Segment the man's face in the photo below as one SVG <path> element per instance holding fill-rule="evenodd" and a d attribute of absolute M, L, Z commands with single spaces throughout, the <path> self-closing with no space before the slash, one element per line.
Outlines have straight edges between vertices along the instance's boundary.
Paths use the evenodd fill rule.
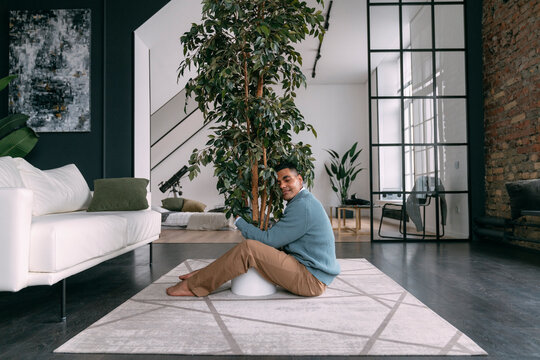
<path fill-rule="evenodd" d="M 278 184 L 282 192 L 283 199 L 288 201 L 295 197 L 302 188 L 303 184 L 303 180 L 301 176 L 294 170 L 288 169 L 290 168 L 286 168 L 281 170 L 277 172 L 278 178 Z"/>

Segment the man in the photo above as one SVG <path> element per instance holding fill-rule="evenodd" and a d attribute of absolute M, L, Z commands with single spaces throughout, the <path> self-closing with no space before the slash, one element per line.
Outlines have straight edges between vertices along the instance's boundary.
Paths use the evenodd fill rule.
<path fill-rule="evenodd" d="M 283 199 L 287 201 L 287 206 L 281 219 L 267 231 L 263 231 L 238 217 L 235 224 L 247 240 L 239 244 L 204 268 L 179 277 L 182 281 L 167 289 L 167 294 L 173 296 L 206 296 L 224 283 L 246 272 L 251 267 L 255 268 L 261 276 L 295 294 L 303 296 L 317 296 L 322 294 L 326 288 L 341 271 L 335 255 L 335 247 L 333 231 L 327 215 L 322 205 L 308 190 L 303 188 L 303 178 L 292 163 L 284 163 L 277 166 L 278 183 L 282 192 Z"/>

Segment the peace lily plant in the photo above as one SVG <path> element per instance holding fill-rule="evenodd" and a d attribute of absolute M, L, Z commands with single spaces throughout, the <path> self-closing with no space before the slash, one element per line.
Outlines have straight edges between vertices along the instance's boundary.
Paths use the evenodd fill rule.
<path fill-rule="evenodd" d="M 309 131 L 316 135 L 314 128 L 306 122 L 295 104 L 296 88 L 306 84 L 306 80 L 300 69 L 302 58 L 292 45 L 312 36 L 322 39 L 324 31 L 322 13 L 310 7 L 304 2 L 296 0 L 203 0 L 202 22 L 191 27 L 181 38 L 185 59 L 180 63 L 178 78 L 193 65 L 197 70 L 197 76 L 188 80 L 186 87 L 186 95 L 195 99 L 204 116 L 204 124 L 212 122 L 213 133 L 203 149 L 194 149 L 190 159 L 190 180 L 200 173 L 200 165 L 213 164 L 219 193 L 225 195 L 226 215 L 238 214 L 258 225 L 262 229 L 267 229 L 270 215 L 280 218 L 283 205 L 274 167 L 284 159 L 296 163 L 309 187 L 313 179 L 313 159 L 310 144 L 292 143 L 292 132 Z"/>
<path fill-rule="evenodd" d="M 331 158 L 330 167 L 325 163 L 325 169 L 330 178 L 331 187 L 338 197 L 341 205 L 345 205 L 348 197 L 350 187 L 358 174 L 364 168 L 359 168 L 360 164 L 359 163 L 355 163 L 362 150 L 361 148 L 357 150 L 358 142 L 355 142 L 341 157 L 335 150 L 325 150 L 330 154 Z"/>

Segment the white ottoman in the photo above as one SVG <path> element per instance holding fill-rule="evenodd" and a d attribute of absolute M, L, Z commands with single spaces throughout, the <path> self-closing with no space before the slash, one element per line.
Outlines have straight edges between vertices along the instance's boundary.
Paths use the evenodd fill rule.
<path fill-rule="evenodd" d="M 234 294 L 244 296 L 265 296 L 270 295 L 276 292 L 276 286 L 272 283 L 268 281 L 264 278 L 253 268 L 249 268 L 247 272 L 233 279 L 232 278 L 231 290 Z"/>

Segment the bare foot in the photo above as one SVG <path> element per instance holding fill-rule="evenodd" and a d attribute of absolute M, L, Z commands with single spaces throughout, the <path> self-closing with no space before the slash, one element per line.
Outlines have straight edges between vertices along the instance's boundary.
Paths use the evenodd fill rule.
<path fill-rule="evenodd" d="M 186 281 L 182 281 L 171 287 L 167 288 L 166 293 L 170 296 L 195 296 L 189 289 Z"/>
<path fill-rule="evenodd" d="M 179 279 L 184 280 L 185 280 L 191 277 L 196 274 L 200 270 L 196 270 L 192 272 L 187 274 L 181 275 L 180 274 Z"/>

